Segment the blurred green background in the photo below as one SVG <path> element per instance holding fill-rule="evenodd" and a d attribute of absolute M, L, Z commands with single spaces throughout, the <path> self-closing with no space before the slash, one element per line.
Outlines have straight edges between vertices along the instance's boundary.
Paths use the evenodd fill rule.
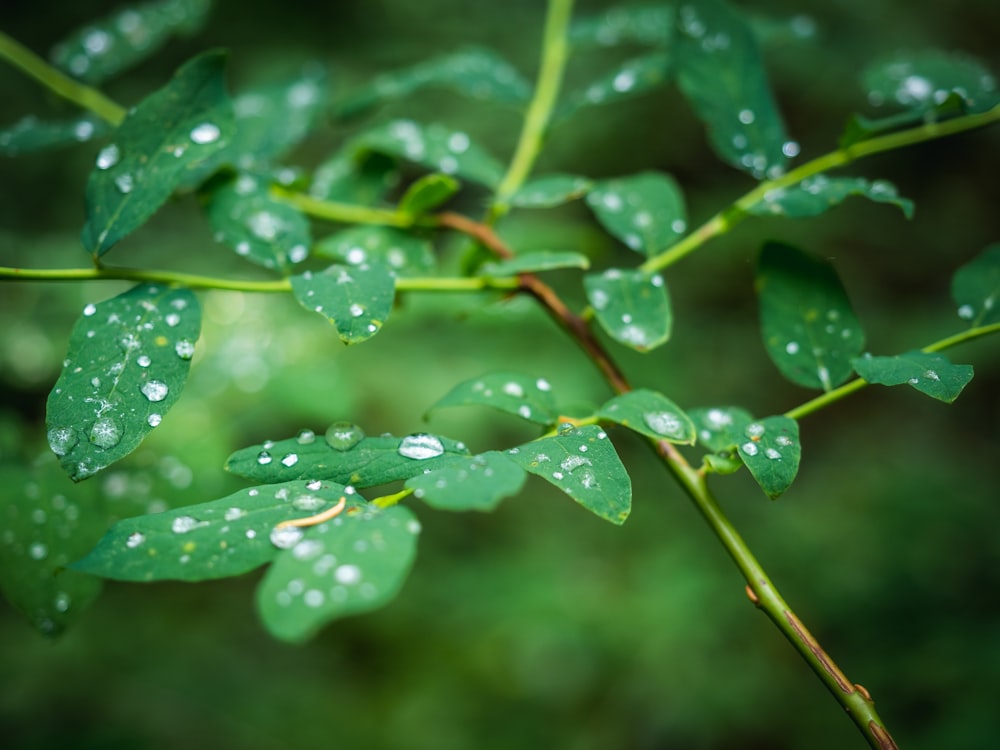
<path fill-rule="evenodd" d="M 0 605 L 0 735 L 10 748 L 361 748 L 784 749 L 861 747 L 863 740 L 777 631 L 745 601 L 740 576 L 690 505 L 640 441 L 618 431 L 612 436 L 635 481 L 634 514 L 622 529 L 600 522 L 540 481 L 490 515 L 430 513 L 415 505 L 424 527 L 416 568 L 398 599 L 382 611 L 335 623 L 303 647 L 270 640 L 256 621 L 252 596 L 258 575 L 200 585 L 109 585 L 60 638 L 44 639 L 7 603 Z M 802 422 L 804 463 L 794 487 L 770 503 L 743 473 L 714 482 L 724 506 L 803 620 L 852 679 L 868 687 L 901 748 L 980 748 L 1000 734 L 1000 509 L 1000 348 L 987 340 L 952 352 L 952 360 L 974 363 L 977 375 L 956 404 L 948 407 L 905 389 L 871 388 Z M 570 401 L 598 403 L 609 395 L 585 358 L 527 300 L 407 297 L 378 338 L 344 349 L 327 324 L 285 298 L 201 292 L 206 325 L 185 397 L 138 452 L 79 488 L 49 469 L 43 488 L 116 517 L 211 499 L 243 486 L 220 471 L 227 454 L 244 445 L 349 418 L 373 433 L 431 429 L 466 441 L 473 450 L 508 446 L 533 435 L 513 418 L 478 410 L 445 410 L 422 422 L 425 409 L 461 379 L 502 367 L 544 376 Z M 784 411 L 812 395 L 781 380 L 760 345 L 752 283 L 755 254 L 765 238 L 793 242 L 833 260 L 868 331 L 870 350 L 888 355 L 959 330 L 948 290 L 951 273 L 1000 237 L 996 185 L 1000 132 L 996 128 L 867 160 L 851 172 L 891 180 L 918 206 L 910 223 L 892 208 L 856 201 L 811 221 L 752 220 L 669 271 L 676 330 L 668 346 L 644 356 L 614 348 L 635 384 L 664 391 L 684 407 L 738 403 L 761 415 Z M 126 105 L 161 84 L 175 67 L 202 48 L 228 47 L 232 89 L 279 77 L 314 59 L 330 65 L 332 86 L 351 89 L 376 73 L 472 43 L 495 47 L 532 78 L 544 9 L 541 1 L 343 0 L 325 4 L 219 0 L 201 34 L 173 41 L 159 55 L 104 87 Z M 966 50 L 999 72 L 1000 5 L 991 0 L 914 6 L 895 0 L 842 0 L 810 6 L 777 1 L 739 4 L 771 33 L 765 50 L 782 111 L 805 159 L 831 150 L 849 113 L 867 109 L 858 76 L 868 63 L 892 52 L 933 48 Z M 589 110 L 555 129 L 537 169 L 605 177 L 654 168 L 671 172 L 685 188 L 692 227 L 752 187 L 749 179 L 716 161 L 690 111 L 672 87 L 613 107 Z M 0 289 L 0 427 L 5 503 L 21 502 L 27 465 L 44 452 L 44 404 L 80 307 L 127 287 L 109 284 L 4 284 Z M 46 267 L 87 265 L 79 244 L 83 186 L 98 143 L 4 161 L 0 178 L 0 265 Z M 214 243 L 193 199 L 174 202 L 108 257 L 115 263 L 250 277 L 259 274 Z M 599 268 L 635 258 L 607 238 L 581 206 L 513 214 L 500 230 L 518 249 L 581 249 Z M 429 91 L 373 113 L 376 120 L 400 115 L 462 127 L 501 157 L 510 154 L 520 124 L 514 112 Z M 39 3 L 5 6 L 0 28 L 40 52 L 84 22 L 119 7 L 111 2 Z M 0 73 L 4 125 L 27 114 L 71 116 L 72 110 L 6 66 Z M 363 123 L 329 124 L 292 154 L 289 164 L 313 166 Z M 583 85 L 627 51 L 582 54 L 571 61 L 568 86 Z M 805 40 L 788 33 L 788 20 L 806 14 L 815 31 Z M 579 280 L 573 271 L 554 281 L 571 299 L 579 299 Z M 456 207 L 476 216 L 486 196 L 472 190 Z M 603 12 L 609 3 L 579 1 L 578 14 Z"/>

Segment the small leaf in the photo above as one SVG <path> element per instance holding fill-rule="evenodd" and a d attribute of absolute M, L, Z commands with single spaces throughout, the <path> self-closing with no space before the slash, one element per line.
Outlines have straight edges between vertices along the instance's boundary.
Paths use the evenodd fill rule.
<path fill-rule="evenodd" d="M 624 523 L 631 510 L 631 480 L 606 433 L 597 425 L 587 425 L 563 434 L 543 438 L 507 451 L 507 455 L 523 468 L 551 483 L 596 515 L 617 525 Z"/>
<path fill-rule="evenodd" d="M 88 555 L 71 566 L 75 570 L 111 579 L 134 581 L 173 580 L 200 581 L 241 575 L 275 559 L 281 550 L 277 544 L 286 542 L 274 534 L 275 526 L 282 521 L 309 517 L 333 507 L 348 490 L 340 484 L 315 481 L 295 481 L 244 489 L 220 499 L 167 511 L 125 519 L 115 524 Z M 287 537 L 301 536 L 300 529 L 292 527 Z"/>
<path fill-rule="evenodd" d="M 84 246 L 95 257 L 101 256 L 117 242 L 151 217 L 180 184 L 215 168 L 214 157 L 224 149 L 234 129 L 231 104 L 226 94 L 223 77 L 224 53 L 208 52 L 193 59 L 181 67 L 166 86 L 146 98 L 129 113 L 114 135 L 113 142 L 100 151 L 86 187 L 87 220 L 82 235 Z"/>
<path fill-rule="evenodd" d="M 433 409 L 445 407 L 468 405 L 484 405 L 518 416 L 528 421 L 546 426 L 555 424 L 559 416 L 551 390 L 551 386 L 547 380 L 513 372 L 493 372 L 478 378 L 466 381 L 456 386 L 446 395 L 434 404 Z"/>
<path fill-rule="evenodd" d="M 67 121 L 53 122 L 44 122 L 33 116 L 27 116 L 8 128 L 0 131 L 0 153 L 9 156 L 45 150 L 89 141 L 96 137 L 104 136 L 111 128 L 102 120 L 90 114 Z"/>
<path fill-rule="evenodd" d="M 647 172 L 627 177 L 595 182 L 585 200 L 607 231 L 624 242 L 631 249 L 649 256 L 659 252 L 675 242 L 686 230 L 686 214 L 682 193 L 673 178 L 662 173 Z"/>
<path fill-rule="evenodd" d="M 663 344 L 669 339 L 672 325 L 672 313 L 665 283 L 662 276 L 641 271 L 629 271 L 617 269 L 610 269 L 600 274 L 592 274 L 585 277 L 584 282 L 587 297 L 602 328 L 615 340 L 638 351 L 647 351 Z"/>
<path fill-rule="evenodd" d="M 863 83 L 868 93 L 868 101 L 876 107 L 887 104 L 920 111 L 931 110 L 945 102 L 952 93 L 959 94 L 969 113 L 981 113 L 1000 103 L 1000 97 L 995 78 L 981 62 L 963 54 L 931 50 L 920 53 L 894 56 L 870 67 L 863 75 Z"/>
<path fill-rule="evenodd" d="M 427 473 L 417 475 L 407 480 L 406 487 L 414 490 L 414 495 L 431 507 L 441 510 L 462 511 L 474 510 L 481 511 L 492 511 L 502 499 L 516 494 L 520 491 L 526 478 L 526 473 L 503 453 L 492 451 L 471 457 L 455 457 L 439 463 L 438 467 Z"/>
<path fill-rule="evenodd" d="M 540 251 L 525 253 L 504 261 L 484 263 L 480 270 L 480 275 L 492 277 L 501 277 L 510 276 L 522 273 L 532 273 L 565 268 L 573 268 L 588 269 L 590 261 L 587 257 L 578 253 L 569 252 Z"/>
<path fill-rule="evenodd" d="M 257 591 L 257 608 L 265 626 L 272 635 L 291 642 L 303 641 L 334 619 L 376 609 L 394 598 L 408 574 L 415 556 L 419 523 L 407 508 L 400 506 L 381 509 L 368 505 L 355 505 L 331 521 L 309 528 L 296 546 L 282 551 L 268 570 Z"/>
<path fill-rule="evenodd" d="M 797 473 L 801 456 L 801 448 L 798 425 L 794 420 L 783 416 L 774 416 L 751 422 L 744 429 L 743 436 L 738 445 L 739 454 L 753 477 L 769 497 L 776 498 L 790 486 Z"/>
<path fill-rule="evenodd" d="M 897 206 L 908 219 L 912 218 L 914 207 L 912 201 L 899 197 L 895 185 L 885 180 L 870 181 L 864 178 L 845 177 L 839 178 L 821 174 L 806 179 L 792 186 L 770 190 L 765 193 L 762 200 L 748 207 L 749 213 L 761 215 L 776 215 L 798 218 L 817 216 L 838 205 L 851 196 L 861 196 L 873 201 Z"/>
<path fill-rule="evenodd" d="M 709 469 L 718 474 L 730 474 L 741 468 L 743 464 L 735 449 L 743 436 L 745 427 L 754 420 L 752 415 L 741 407 L 711 407 L 692 409 L 688 413 L 696 427 L 698 442 L 712 453 L 705 454 L 704 460 Z"/>
<path fill-rule="evenodd" d="M 402 230 L 391 227 L 359 225 L 329 236 L 320 241 L 313 249 L 313 256 L 329 258 L 354 266 L 369 264 L 381 264 L 388 267 L 398 276 L 410 276 L 426 274 L 434 269 L 436 264 L 431 245 L 427 240 Z"/>
<path fill-rule="evenodd" d="M 672 401 L 658 392 L 646 389 L 637 389 L 615 397 L 603 405 L 596 415 L 622 425 L 639 433 L 653 438 L 666 440 L 673 443 L 694 444 L 696 438 L 695 427 L 689 416 Z"/>
<path fill-rule="evenodd" d="M 666 83 L 671 71 L 672 60 L 669 52 L 657 51 L 633 58 L 622 63 L 609 73 L 593 81 L 584 89 L 570 94 L 558 110 L 558 115 L 563 118 L 586 106 L 614 103 L 652 90 Z"/>
<path fill-rule="evenodd" d="M 586 194 L 592 188 L 592 182 L 586 178 L 578 176 L 565 174 L 553 174 L 527 180 L 511 198 L 511 204 L 518 207 L 531 208 L 551 208 L 579 198 Z"/>
<path fill-rule="evenodd" d="M 395 160 L 387 155 L 369 153 L 356 156 L 352 147 L 335 154 L 316 168 L 309 191 L 311 196 L 319 199 L 366 205 L 374 205 L 381 201 L 398 182 L 398 174 Z"/>
<path fill-rule="evenodd" d="M 952 403 L 974 376 L 972 365 L 954 364 L 941 354 L 913 350 L 899 355 L 889 356 L 873 356 L 869 354 L 852 360 L 852 364 L 859 375 L 869 383 L 889 386 L 907 384 L 920 392 L 946 403 Z"/>
<path fill-rule="evenodd" d="M 360 428 L 349 423 L 335 423 L 327 433 L 326 441 L 310 435 L 266 443 L 241 449 L 230 456 L 226 464 L 227 471 L 254 481 L 271 483 L 303 478 L 328 480 L 363 488 L 406 479 L 433 469 L 446 457 L 469 455 L 464 444 L 439 436 L 422 433 L 401 438 L 392 436 L 366 437 Z"/>
<path fill-rule="evenodd" d="M 125 7 L 102 19 L 78 29 L 53 47 L 50 57 L 54 64 L 77 78 L 92 84 L 100 83 L 150 57 L 165 44 L 171 36 L 190 36 L 200 29 L 207 17 L 211 6 L 210 0 L 159 0 Z"/>
<path fill-rule="evenodd" d="M 459 184 L 455 179 L 443 174 L 433 173 L 422 177 L 412 184 L 400 200 L 398 207 L 401 212 L 414 216 L 419 216 L 428 212 L 451 198 L 459 190 Z"/>
<path fill-rule="evenodd" d="M 321 272 L 307 271 L 290 279 L 293 293 L 301 305 L 324 316 L 335 326 L 342 341 L 346 344 L 358 343 L 372 337 L 381 329 L 392 309 L 395 292 L 395 280 L 391 270 L 380 264 L 349 267 L 334 265 Z"/>
<path fill-rule="evenodd" d="M 225 243 L 239 255 L 256 264 L 271 269 L 285 271 L 308 257 L 311 238 L 309 222 L 299 209 L 287 203 L 272 198 L 269 192 L 269 181 L 265 176 L 242 172 L 226 183 L 212 187 L 207 199 L 207 214 L 217 240 Z"/>
<path fill-rule="evenodd" d="M 929 108 L 920 110 L 914 109 L 896 113 L 889 116 L 874 119 L 855 114 L 849 120 L 838 142 L 840 148 L 845 149 L 856 143 L 888 132 L 917 126 L 931 122 L 939 122 L 967 113 L 968 109 L 964 100 L 959 94 L 952 92 L 942 101 Z"/>
<path fill-rule="evenodd" d="M 677 43 L 675 55 L 678 81 L 680 88 L 701 120 L 705 121 L 713 148 L 722 159 L 731 165 L 749 172 L 758 179 L 777 176 L 784 170 L 786 143 L 785 129 L 769 86 L 762 57 L 752 30 L 741 12 L 717 0 L 701 0 L 701 2 L 681 6 L 679 10 Z"/>
<path fill-rule="evenodd" d="M 672 7 L 657 4 L 648 6 L 634 6 L 618 5 L 592 16 L 582 16 L 571 23 L 569 38 L 575 45 L 593 45 L 607 47 L 630 43 L 657 46 L 668 44 L 674 31 L 674 11 Z"/>
<path fill-rule="evenodd" d="M 953 298 L 958 306 L 958 316 L 968 321 L 972 327 L 990 325 L 1000 322 L 1000 255 L 1000 244 L 994 244 L 989 246 L 977 257 L 957 270 L 952 280 L 951 290 Z"/>
<path fill-rule="evenodd" d="M 850 359 L 860 353 L 864 343 L 864 332 L 854 313 L 836 272 L 830 264 L 814 258 L 795 248 L 777 243 L 767 243 L 762 250 L 758 267 L 756 284 L 759 298 L 761 330 L 767 353 L 784 376 L 796 384 L 828 391 L 845 381 L 851 374 Z"/>
<path fill-rule="evenodd" d="M 391 155 L 417 163 L 441 173 L 459 176 L 492 188 L 498 185 L 504 173 L 503 165 L 472 141 L 466 133 L 453 130 L 439 124 L 421 125 L 410 120 L 396 120 L 367 131 L 353 142 L 357 152 L 372 151 Z"/>
<path fill-rule="evenodd" d="M 49 444 L 74 482 L 94 474 L 133 451 L 177 401 L 184 386 L 200 329 L 200 309 L 191 291 L 143 284 L 98 305 L 88 304 L 73 329 L 63 369 L 48 399 L 46 416 Z"/>

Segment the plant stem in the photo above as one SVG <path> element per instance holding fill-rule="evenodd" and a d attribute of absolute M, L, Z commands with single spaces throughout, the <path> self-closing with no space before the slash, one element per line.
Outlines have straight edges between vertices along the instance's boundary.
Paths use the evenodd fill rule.
<path fill-rule="evenodd" d="M 12 38 L 0 31 L 0 58 L 6 59 L 9 63 L 37 81 L 54 93 L 81 107 L 92 112 L 109 123 L 116 126 L 122 122 L 126 114 L 125 109 L 105 96 L 97 90 L 79 82 L 59 71 L 33 52 Z"/>
<path fill-rule="evenodd" d="M 409 227 L 415 223 L 414 217 L 406 213 L 390 209 L 381 209 L 320 199 L 298 192 L 288 190 L 278 186 L 272 186 L 270 192 L 274 197 L 297 208 L 307 215 L 331 221 L 346 223 L 385 225 L 400 227 Z"/>

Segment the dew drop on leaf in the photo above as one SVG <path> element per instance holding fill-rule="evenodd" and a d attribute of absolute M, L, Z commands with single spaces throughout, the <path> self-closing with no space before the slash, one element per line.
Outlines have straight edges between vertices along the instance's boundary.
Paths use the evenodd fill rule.
<path fill-rule="evenodd" d="M 746 443 L 741 446 L 741 450 L 749 456 L 753 456 L 757 455 L 758 451 L 758 447 L 755 443 L 751 441 Z"/>
<path fill-rule="evenodd" d="M 193 128 L 190 133 L 190 139 L 195 143 L 201 145 L 212 143 L 218 140 L 221 134 L 220 128 L 216 125 L 212 123 L 206 122 L 198 125 Z"/>
<path fill-rule="evenodd" d="M 658 434 L 668 436 L 674 436 L 683 435 L 684 429 L 681 421 L 676 414 L 665 411 L 658 412 L 648 412 L 643 414 L 643 420 L 650 429 Z"/>
<path fill-rule="evenodd" d="M 298 462 L 298 455 L 294 453 L 289 453 L 281 458 L 281 464 L 287 467 L 290 467 L 294 465 Z"/>
<path fill-rule="evenodd" d="M 157 427 L 161 423 L 162 419 L 162 415 L 155 413 L 150 413 L 147 418 L 147 422 L 150 427 Z"/>
<path fill-rule="evenodd" d="M 107 417 L 97 419 L 91 429 L 90 436 L 90 442 L 101 448 L 108 449 L 113 447 L 120 442 L 122 435 L 122 431 L 120 426 L 114 419 Z"/>
<path fill-rule="evenodd" d="M 339 566 L 334 573 L 334 578 L 340 583 L 346 585 L 356 584 L 360 581 L 362 573 L 359 567 L 352 564 L 345 564 Z"/>
<path fill-rule="evenodd" d="M 142 355 L 136 359 L 136 363 L 141 367 L 149 367 L 151 363 L 151 359 L 146 355 Z"/>
<path fill-rule="evenodd" d="M 151 380 L 144 383 L 140 388 L 144 396 L 151 402 L 158 402 L 164 400 L 167 396 L 169 390 L 167 385 L 161 381 L 157 380 Z"/>
<path fill-rule="evenodd" d="M 332 424 L 327 431 L 325 435 L 326 442 L 334 449 L 340 451 L 346 451 L 351 449 L 357 445 L 365 436 L 364 431 L 358 426 L 350 422 L 340 421 Z"/>
<path fill-rule="evenodd" d="M 309 429 L 303 429 L 298 434 L 296 438 L 298 443 L 304 445 L 313 443 L 315 440 L 315 433 Z"/>
<path fill-rule="evenodd" d="M 101 150 L 98 155 L 96 161 L 96 165 L 98 169 L 105 170 L 109 169 L 119 162 L 121 154 L 118 146 L 114 144 L 110 144 Z"/>
<path fill-rule="evenodd" d="M 170 529 L 175 533 L 180 534 L 186 533 L 194 529 L 199 525 L 197 520 L 190 516 L 185 515 L 174 518 Z"/>
<path fill-rule="evenodd" d="M 420 460 L 441 456 L 444 452 L 444 446 L 437 437 L 424 433 L 417 433 L 403 438 L 398 449 L 399 454 L 403 457 Z"/>
<path fill-rule="evenodd" d="M 174 348 L 177 356 L 184 360 L 190 360 L 193 356 L 195 351 L 195 347 L 194 343 L 187 339 L 182 339 L 177 341 Z"/>
<path fill-rule="evenodd" d="M 265 450 L 263 450 L 258 453 L 256 461 L 260 465 L 266 465 L 271 463 L 272 457 L 270 453 Z"/>
<path fill-rule="evenodd" d="M 304 533 L 301 528 L 294 526 L 274 527 L 270 533 L 270 540 L 272 544 L 280 549 L 289 549 L 295 546 L 302 540 Z"/>
<path fill-rule="evenodd" d="M 48 549 L 46 545 L 39 542 L 37 542 L 30 545 L 29 550 L 29 556 L 35 560 L 42 560 L 48 555 Z"/>
<path fill-rule="evenodd" d="M 133 549 L 142 544 L 145 540 L 145 536 L 139 532 L 134 532 L 128 536 L 126 540 L 126 547 Z"/>
<path fill-rule="evenodd" d="M 59 427 L 50 429 L 47 434 L 48 443 L 53 453 L 60 457 L 65 455 L 80 441 L 75 429 L 71 427 Z"/>

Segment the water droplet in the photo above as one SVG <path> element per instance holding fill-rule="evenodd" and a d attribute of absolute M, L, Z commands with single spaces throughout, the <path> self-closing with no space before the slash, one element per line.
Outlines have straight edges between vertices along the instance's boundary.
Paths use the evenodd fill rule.
<path fill-rule="evenodd" d="M 741 450 L 748 456 L 756 456 L 758 452 L 757 444 L 751 441 L 746 443 L 741 446 Z"/>
<path fill-rule="evenodd" d="M 574 432 L 576 428 L 574 424 L 570 422 L 560 422 L 557 426 L 557 430 L 558 434 L 563 436 L 571 434 Z M 539 457 L 540 459 L 542 454 L 540 454 Z"/>
<path fill-rule="evenodd" d="M 421 460 L 441 456 L 444 452 L 444 446 L 437 437 L 424 433 L 417 433 L 403 438 L 398 449 L 399 454 L 407 458 Z"/>
<path fill-rule="evenodd" d="M 796 354 L 800 350 L 800 345 L 794 341 L 786 343 L 785 350 L 787 354 L 792 355 Z"/>
<path fill-rule="evenodd" d="M 636 84 L 636 75 L 631 71 L 627 70 L 623 70 L 616 75 L 612 83 L 612 87 L 617 91 L 623 93 L 628 91 Z"/>
<path fill-rule="evenodd" d="M 762 436 L 765 432 L 765 426 L 760 423 L 752 423 L 746 427 L 745 433 L 749 437 L 758 437 Z"/>
<path fill-rule="evenodd" d="M 182 339 L 177 341 L 174 348 L 178 357 L 185 360 L 189 360 L 193 357 L 195 350 L 195 344 L 187 339 Z"/>
<path fill-rule="evenodd" d="M 349 311 L 352 317 L 359 317 L 363 315 L 365 311 L 364 307 L 358 303 L 354 303 L 350 305 Z"/>
<path fill-rule="evenodd" d="M 683 436 L 683 425 L 680 419 L 676 414 L 666 411 L 648 412 L 643 414 L 643 420 L 648 427 L 654 432 L 661 435 L 672 436 Z"/>
<path fill-rule="evenodd" d="M 781 453 L 777 450 L 773 448 L 767 448 L 765 451 L 765 456 L 769 459 L 773 460 L 777 460 L 782 458 Z"/>
<path fill-rule="evenodd" d="M 135 185 L 133 176 L 127 172 L 114 177 L 114 182 L 117 189 L 123 194 L 127 194 L 131 192 Z"/>
<path fill-rule="evenodd" d="M 31 558 L 35 560 L 42 560 L 47 556 L 48 552 L 47 546 L 39 542 L 31 544 L 28 551 Z"/>
<path fill-rule="evenodd" d="M 190 134 L 190 138 L 194 143 L 202 145 L 211 143 L 217 141 L 221 135 L 220 127 L 210 122 L 206 122 L 198 125 L 191 130 Z"/>
<path fill-rule="evenodd" d="M 786 141 L 782 146 L 782 151 L 785 156 L 789 158 L 795 158 L 800 152 L 800 147 L 798 143 L 794 141 Z"/>
<path fill-rule="evenodd" d="M 126 540 L 126 547 L 132 549 L 136 548 L 145 541 L 145 535 L 139 532 L 134 532 L 128 536 Z"/>
<path fill-rule="evenodd" d="M 308 490 L 312 491 L 316 491 L 322 488 L 322 482 L 319 480 L 313 480 L 307 482 L 305 486 Z M 353 488 L 345 488 L 345 492 L 349 493 L 353 492 Z"/>
<path fill-rule="evenodd" d="M 787 447 L 793 445 L 793 440 L 785 435 L 780 435 L 775 439 L 775 443 L 780 446 Z"/>
<path fill-rule="evenodd" d="M 90 433 L 90 442 L 101 448 L 108 449 L 114 447 L 120 442 L 122 435 L 121 427 L 117 422 L 108 417 L 97 419 L 92 427 Z"/>
<path fill-rule="evenodd" d="M 292 553 L 295 558 L 301 560 L 309 560 L 319 556 L 324 552 L 324 547 L 321 541 L 313 539 L 303 539 L 292 549 Z"/>
<path fill-rule="evenodd" d="M 67 454 L 79 441 L 79 439 L 75 429 L 71 427 L 57 427 L 49 430 L 47 434 L 48 443 L 54 454 L 61 457 Z"/>
<path fill-rule="evenodd" d="M 325 600 L 325 596 L 322 591 L 315 589 L 311 589 L 306 591 L 303 597 L 303 602 L 308 606 L 314 608 L 321 607 Z"/>
<path fill-rule="evenodd" d="M 747 124 L 748 125 L 753 123 L 755 119 L 755 115 L 753 111 L 749 109 L 743 109 L 739 111 L 738 116 L 739 121 L 743 124 Z"/>
<path fill-rule="evenodd" d="M 309 429 L 303 429 L 298 434 L 296 438 L 298 443 L 304 445 L 313 443 L 315 440 L 315 433 Z"/>
<path fill-rule="evenodd" d="M 157 427 L 161 423 L 162 419 L 162 415 L 157 413 L 150 413 L 147 418 L 147 422 L 150 427 Z"/>
<path fill-rule="evenodd" d="M 940 376 L 933 370 L 926 370 L 924 373 L 924 377 L 930 380 L 936 381 L 940 381 Z"/>
<path fill-rule="evenodd" d="M 327 444 L 336 450 L 345 451 L 352 449 L 365 437 L 364 431 L 358 426 L 350 422 L 340 421 L 332 424 L 326 432 L 325 437 Z"/>
<path fill-rule="evenodd" d="M 356 584 L 361 580 L 361 569 L 357 565 L 349 564 L 345 564 L 339 566 L 334 573 L 334 577 L 337 582 L 346 585 Z"/>
<path fill-rule="evenodd" d="M 300 527 L 292 526 L 274 527 L 270 533 L 270 540 L 272 544 L 280 549 L 289 549 L 295 546 L 302 540 L 304 533 Z"/>
<path fill-rule="evenodd" d="M 256 461 L 260 465 L 266 465 L 271 463 L 272 459 L 271 455 L 267 450 L 263 450 L 258 453 Z"/>
<path fill-rule="evenodd" d="M 522 405 L 518 407 L 518 415 L 525 419 L 530 419 L 532 415 L 532 412 L 530 407 L 526 405 Z"/>
<path fill-rule="evenodd" d="M 542 378 L 538 378 L 536 381 L 536 386 L 540 391 L 547 392 L 551 390 L 551 385 L 546 379 Z"/>
<path fill-rule="evenodd" d="M 504 384 L 502 388 L 503 392 L 506 394 L 516 398 L 521 398 L 525 395 L 522 386 L 515 382 L 511 381 Z"/>
<path fill-rule="evenodd" d="M 448 140 L 448 147 L 453 153 L 460 154 L 465 152 L 471 144 L 470 141 L 469 136 L 463 132 L 459 131 L 453 133 Z"/>
<path fill-rule="evenodd" d="M 169 389 L 167 385 L 163 382 L 158 380 L 151 380 L 144 383 L 140 388 L 144 396 L 151 402 L 158 402 L 162 401 L 167 397 Z"/>
<path fill-rule="evenodd" d="M 181 317 L 176 313 L 168 313 L 164 319 L 167 325 L 171 327 L 176 327 L 180 323 Z"/>
<path fill-rule="evenodd" d="M 187 533 L 198 527 L 200 524 L 194 517 L 183 515 L 173 519 L 171 529 L 174 533 L 179 534 Z"/>
<path fill-rule="evenodd" d="M 98 155 L 96 161 L 96 165 L 98 169 L 105 170 L 109 169 L 119 162 L 121 154 L 118 146 L 114 144 L 110 144 L 101 150 Z"/>
<path fill-rule="evenodd" d="M 69 609 L 71 602 L 71 598 L 66 592 L 60 592 L 56 594 L 53 603 L 55 609 L 60 612 L 65 612 Z"/>
<path fill-rule="evenodd" d="M 224 519 L 231 522 L 240 518 L 245 515 L 245 511 L 238 507 L 230 507 L 225 511 L 224 515 Z"/>
<path fill-rule="evenodd" d="M 97 310 L 96 305 L 91 303 L 86 305 L 83 310 L 83 315 L 88 317 L 94 315 Z"/>
<path fill-rule="evenodd" d="M 151 364 L 151 360 L 149 356 L 146 355 L 142 355 L 137 358 L 136 363 L 141 367 L 147 367 Z"/>
<path fill-rule="evenodd" d="M 296 264 L 305 260 L 308 255 L 308 248 L 302 244 L 298 244 L 289 249 L 288 254 L 288 258 L 291 263 Z"/>
<path fill-rule="evenodd" d="M 973 306 L 968 304 L 964 304 L 958 308 L 958 316 L 963 319 L 970 320 L 974 317 L 975 312 Z"/>
<path fill-rule="evenodd" d="M 294 453 L 290 453 L 281 458 L 281 464 L 287 467 L 290 467 L 294 465 L 298 462 L 298 455 Z"/>

